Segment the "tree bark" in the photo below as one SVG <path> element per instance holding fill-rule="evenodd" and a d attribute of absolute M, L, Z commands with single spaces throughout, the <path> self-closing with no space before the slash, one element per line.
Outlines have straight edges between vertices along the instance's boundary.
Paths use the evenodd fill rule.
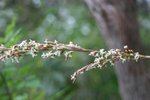
<path fill-rule="evenodd" d="M 141 45 L 137 19 L 137 9 L 136 0 L 85 0 L 92 13 L 96 20 L 98 26 L 103 36 L 104 37 L 109 48 L 121 48 L 125 45 L 128 45 L 128 47 L 136 51 L 140 51 L 141 53 Z M 144 61 L 140 61 L 138 62 L 130 61 L 132 62 L 127 62 L 123 64 L 119 62 L 117 63 L 115 68 L 118 79 L 118 81 L 120 88 L 120 92 L 123 100 L 150 100 L 150 78 L 147 66 L 145 65 Z"/>

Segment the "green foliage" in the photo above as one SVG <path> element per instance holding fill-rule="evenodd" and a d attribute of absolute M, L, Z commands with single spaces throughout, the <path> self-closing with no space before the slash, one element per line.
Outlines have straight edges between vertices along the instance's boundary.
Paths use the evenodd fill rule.
<path fill-rule="evenodd" d="M 16 19 L 15 16 L 12 20 L 12 21 L 7 27 L 5 31 L 5 35 L 8 36 L 10 33 L 11 35 L 12 30 L 15 28 L 16 24 Z"/>
<path fill-rule="evenodd" d="M 16 19 L 14 16 L 10 24 L 8 24 L 8 26 L 6 28 L 5 33 L 4 31 L 5 37 L 0 39 L 1 42 L 0 43 L 3 43 L 7 46 L 11 46 L 9 45 L 15 44 L 20 40 L 21 36 L 21 35 L 18 34 L 21 33 L 21 28 L 17 29 L 15 29 L 16 25 Z"/>

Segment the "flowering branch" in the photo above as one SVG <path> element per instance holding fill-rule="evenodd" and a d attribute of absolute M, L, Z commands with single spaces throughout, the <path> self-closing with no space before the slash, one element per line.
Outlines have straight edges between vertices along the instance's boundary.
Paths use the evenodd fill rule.
<path fill-rule="evenodd" d="M 71 42 L 68 44 L 59 43 L 59 42 L 55 40 L 54 42 L 46 40 L 45 39 L 44 43 L 38 43 L 32 40 L 28 41 L 27 40 L 23 41 L 19 44 L 14 45 L 9 48 L 7 48 L 3 45 L 0 45 L 0 60 L 3 61 L 10 59 L 13 61 L 11 62 L 15 62 L 19 63 L 19 58 L 25 55 L 30 55 L 33 57 L 37 56 L 38 52 L 42 52 L 44 53 L 40 56 L 43 58 L 46 58 L 51 57 L 49 58 L 54 58 L 57 56 L 59 56 L 64 55 L 66 60 L 67 60 L 72 57 L 72 53 L 75 52 L 88 52 L 91 57 L 92 55 L 95 59 L 94 58 L 94 62 L 79 69 L 71 75 L 71 80 L 75 81 L 77 76 L 78 76 L 89 70 L 96 68 L 101 68 L 107 66 L 108 64 L 113 65 L 114 65 L 115 62 L 120 61 L 123 63 L 126 61 L 134 60 L 137 61 L 141 58 L 150 59 L 150 56 L 142 55 L 138 53 L 140 52 L 135 52 L 132 50 L 131 50 L 126 46 L 124 46 L 124 50 L 118 49 L 111 49 L 107 51 L 106 51 L 103 49 L 97 50 L 93 50 L 85 49 Z M 47 51 L 46 53 L 43 51 Z"/>

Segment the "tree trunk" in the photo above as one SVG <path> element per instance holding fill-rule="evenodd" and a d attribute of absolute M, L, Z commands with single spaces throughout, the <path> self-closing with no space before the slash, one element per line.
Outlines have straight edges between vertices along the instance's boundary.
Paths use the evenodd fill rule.
<path fill-rule="evenodd" d="M 141 47 L 140 38 L 138 31 L 137 14 L 137 9 L 136 0 L 85 0 L 92 13 L 96 20 L 98 26 L 103 36 L 104 37 L 109 48 L 121 48 L 125 45 L 128 45 L 128 47 L 136 51 L 140 51 Z M 136 62 L 132 61 L 123 64 L 119 62 L 117 63 L 115 68 L 120 88 L 121 95 L 123 100 L 150 100 L 150 77 L 148 73 L 148 69 L 143 61 Z"/>

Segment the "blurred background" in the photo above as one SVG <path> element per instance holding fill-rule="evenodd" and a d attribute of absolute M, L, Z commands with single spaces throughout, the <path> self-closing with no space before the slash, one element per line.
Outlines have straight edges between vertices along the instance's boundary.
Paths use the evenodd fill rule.
<path fill-rule="evenodd" d="M 70 79 L 70 75 L 79 68 L 92 62 L 93 58 L 89 57 L 87 53 L 74 53 L 72 59 L 68 61 L 64 61 L 64 57 L 58 57 L 55 59 L 42 59 L 40 55 L 34 58 L 30 56 L 26 56 L 20 59 L 20 63 L 12 63 L 10 60 L 4 63 L 0 61 L 0 100 L 84 100 L 120 100 L 121 98 L 119 94 L 117 79 L 114 70 L 112 66 L 105 68 L 101 70 L 96 69 L 79 76 L 73 85 Z M 19 43 L 23 40 L 27 40 L 32 39 L 42 43 L 46 39 L 52 40 L 57 40 L 64 43 L 67 43 L 71 41 L 85 48 L 94 49 L 106 48 L 105 42 L 102 37 L 97 27 L 94 19 L 87 6 L 83 0 L 0 0 L 0 43 L 5 45 L 8 47 L 17 43 Z M 142 41 L 144 45 L 145 54 L 150 54 L 147 50 L 150 50 L 150 18 L 149 13 L 150 9 L 150 1 L 139 0 L 139 13 L 138 18 L 140 25 L 140 30 Z"/>

